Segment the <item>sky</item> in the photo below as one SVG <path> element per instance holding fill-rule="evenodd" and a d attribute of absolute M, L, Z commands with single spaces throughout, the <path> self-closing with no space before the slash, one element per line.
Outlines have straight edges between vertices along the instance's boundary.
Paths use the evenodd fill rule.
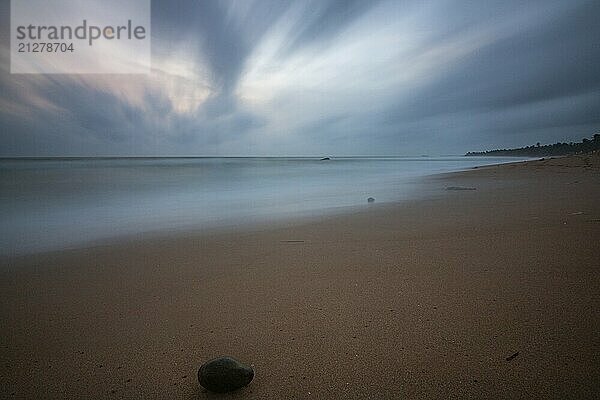
<path fill-rule="evenodd" d="M 0 156 L 39 156 L 272 155 L 456 155 L 471 151 L 580 140 L 600 131 L 600 3 L 596 0 L 343 0 L 165 0 L 152 2 L 152 69 L 150 75 L 10 75 L 9 37 L 10 15 L 8 0 L 0 3 Z"/>

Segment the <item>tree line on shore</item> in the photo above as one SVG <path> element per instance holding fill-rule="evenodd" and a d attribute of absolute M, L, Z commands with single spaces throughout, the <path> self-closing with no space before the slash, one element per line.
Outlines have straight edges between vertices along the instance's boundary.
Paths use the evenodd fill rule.
<path fill-rule="evenodd" d="M 579 142 L 562 143 L 558 142 L 554 144 L 542 145 L 539 142 L 535 145 L 525 147 L 510 149 L 500 149 L 476 152 L 468 152 L 465 156 L 515 156 L 536 157 L 541 156 L 560 156 L 583 153 L 600 150 L 600 134 L 594 134 L 592 139 L 584 138 Z"/>

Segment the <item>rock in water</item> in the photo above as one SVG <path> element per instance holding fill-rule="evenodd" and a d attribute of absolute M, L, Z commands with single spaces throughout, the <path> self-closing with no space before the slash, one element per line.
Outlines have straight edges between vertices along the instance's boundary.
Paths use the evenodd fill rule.
<path fill-rule="evenodd" d="M 474 187 L 469 187 L 453 186 L 449 186 L 451 187 L 446 187 L 446 190 L 451 191 L 468 191 L 474 190 L 478 189 Z"/>
<path fill-rule="evenodd" d="M 376 200 L 372 197 L 370 197 L 367 199 L 368 203 L 374 203 L 375 201 Z"/>
<path fill-rule="evenodd" d="M 209 361 L 203 364 L 198 371 L 198 378 L 200 385 L 210 391 L 220 393 L 230 392 L 241 388 L 248 385 L 252 381 L 254 376 L 254 372 L 252 368 L 243 364 L 235 359 L 230 357 L 221 357 Z"/>

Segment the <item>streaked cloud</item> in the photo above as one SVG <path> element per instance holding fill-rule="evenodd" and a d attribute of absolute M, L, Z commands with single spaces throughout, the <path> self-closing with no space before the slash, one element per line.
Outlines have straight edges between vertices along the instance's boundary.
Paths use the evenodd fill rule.
<path fill-rule="evenodd" d="M 88 75 L 52 76 L 9 75 L 7 69 L 8 24 L 2 24 L 1 39 L 0 103 L 1 151 L 3 155 L 116 154 L 461 154 L 466 150 L 578 139 L 600 129 L 600 79 L 594 67 L 600 64 L 600 51 L 594 38 L 600 37 L 600 5 L 592 1 L 496 1 L 480 2 L 436 0 L 423 2 L 394 0 L 366 2 L 357 0 L 283 1 L 180 1 L 153 1 L 153 63 L 150 76 Z M 1 10 L 3 22 L 9 20 L 5 4 Z"/>

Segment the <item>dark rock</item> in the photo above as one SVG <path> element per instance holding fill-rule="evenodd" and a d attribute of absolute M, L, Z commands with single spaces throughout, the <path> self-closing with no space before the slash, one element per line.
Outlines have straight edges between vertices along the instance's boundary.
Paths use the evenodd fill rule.
<path fill-rule="evenodd" d="M 469 187 L 453 186 L 449 186 L 451 187 L 447 187 L 446 190 L 451 191 L 465 191 L 476 190 L 476 188 L 474 187 Z"/>
<path fill-rule="evenodd" d="M 375 201 L 376 200 L 372 197 L 369 197 L 367 200 L 368 203 L 374 203 Z"/>
<path fill-rule="evenodd" d="M 325 161 L 330 160 L 330 157 L 325 157 L 321 158 L 321 161 Z"/>
<path fill-rule="evenodd" d="M 198 371 L 198 379 L 201 386 L 212 392 L 223 393 L 234 391 L 248 385 L 252 380 L 254 376 L 254 370 L 250 367 L 245 365 L 233 358 L 229 357 L 221 357 L 209 361 L 203 364 Z"/>

